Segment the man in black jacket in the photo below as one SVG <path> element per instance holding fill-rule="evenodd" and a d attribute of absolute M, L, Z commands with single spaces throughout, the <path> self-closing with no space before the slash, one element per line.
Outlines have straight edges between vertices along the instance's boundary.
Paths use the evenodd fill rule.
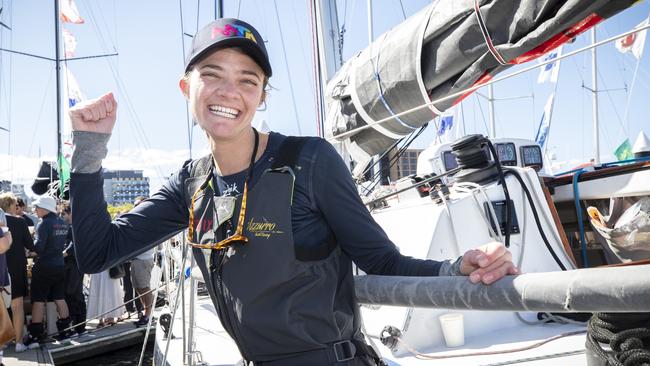
<path fill-rule="evenodd" d="M 64 286 L 65 301 L 69 309 L 71 319 L 75 325 L 75 331 L 79 334 L 86 332 L 86 304 L 83 292 L 83 278 L 84 274 L 80 272 L 75 258 L 74 245 L 72 231 L 72 213 L 68 202 L 63 202 L 61 210 L 61 215 L 64 220 L 69 226 L 66 238 L 66 246 L 63 252 L 65 265 Z"/>
<path fill-rule="evenodd" d="M 71 322 L 67 305 L 64 299 L 64 265 L 63 250 L 65 245 L 68 227 L 62 219 L 56 215 L 57 210 L 55 198 L 47 196 L 41 196 L 34 204 L 38 217 L 43 220 L 36 226 L 36 238 L 34 246 L 38 255 L 37 260 L 32 270 L 31 297 L 32 303 L 32 321 L 28 328 L 29 333 L 24 343 L 29 349 L 38 347 L 38 342 L 43 335 L 44 328 L 42 323 L 44 315 L 45 302 L 49 299 L 53 299 L 56 305 L 59 317 L 56 323 L 59 333 L 56 338 L 60 339 L 68 337 L 71 332 L 65 330 Z"/>

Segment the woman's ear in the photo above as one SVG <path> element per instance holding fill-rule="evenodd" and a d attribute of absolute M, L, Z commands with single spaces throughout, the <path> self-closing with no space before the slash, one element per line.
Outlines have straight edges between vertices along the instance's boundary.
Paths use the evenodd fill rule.
<path fill-rule="evenodd" d="M 179 81 L 179 86 L 181 90 L 182 93 L 186 99 L 189 99 L 189 82 L 187 78 L 186 77 L 182 77 Z"/>

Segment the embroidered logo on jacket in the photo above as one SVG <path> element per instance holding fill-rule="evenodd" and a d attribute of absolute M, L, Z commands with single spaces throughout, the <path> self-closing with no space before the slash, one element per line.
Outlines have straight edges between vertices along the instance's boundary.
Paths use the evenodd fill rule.
<path fill-rule="evenodd" d="M 256 237 L 260 237 L 268 239 L 273 235 L 277 235 L 284 234 L 284 232 L 278 229 L 276 223 L 267 221 L 266 219 L 262 219 L 261 221 L 257 221 L 253 216 L 248 222 L 246 229 L 252 234 Z"/>

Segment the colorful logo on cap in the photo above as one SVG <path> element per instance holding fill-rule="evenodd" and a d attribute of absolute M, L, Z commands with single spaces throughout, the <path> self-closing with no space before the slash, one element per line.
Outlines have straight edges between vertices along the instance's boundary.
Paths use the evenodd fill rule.
<path fill-rule="evenodd" d="M 211 35 L 211 39 L 214 39 L 220 36 L 233 37 L 237 37 L 246 38 L 251 40 L 256 43 L 258 43 L 252 31 L 245 27 L 241 25 L 233 24 L 226 24 L 223 28 L 216 26 L 212 27 Z"/>

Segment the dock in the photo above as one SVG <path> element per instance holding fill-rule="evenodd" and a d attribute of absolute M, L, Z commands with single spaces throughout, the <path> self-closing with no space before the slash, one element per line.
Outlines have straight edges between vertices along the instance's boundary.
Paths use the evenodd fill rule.
<path fill-rule="evenodd" d="M 87 332 L 80 336 L 76 335 L 61 342 L 56 341 L 42 344 L 39 348 L 16 354 L 12 343 L 4 351 L 3 363 L 7 366 L 58 366 L 107 353 L 123 348 L 142 343 L 146 332 L 146 327 L 135 327 L 136 318 L 119 322 L 114 325 L 97 329 L 97 321 L 89 322 Z M 149 337 L 149 343 L 155 339 L 155 324 L 152 324 Z"/>

